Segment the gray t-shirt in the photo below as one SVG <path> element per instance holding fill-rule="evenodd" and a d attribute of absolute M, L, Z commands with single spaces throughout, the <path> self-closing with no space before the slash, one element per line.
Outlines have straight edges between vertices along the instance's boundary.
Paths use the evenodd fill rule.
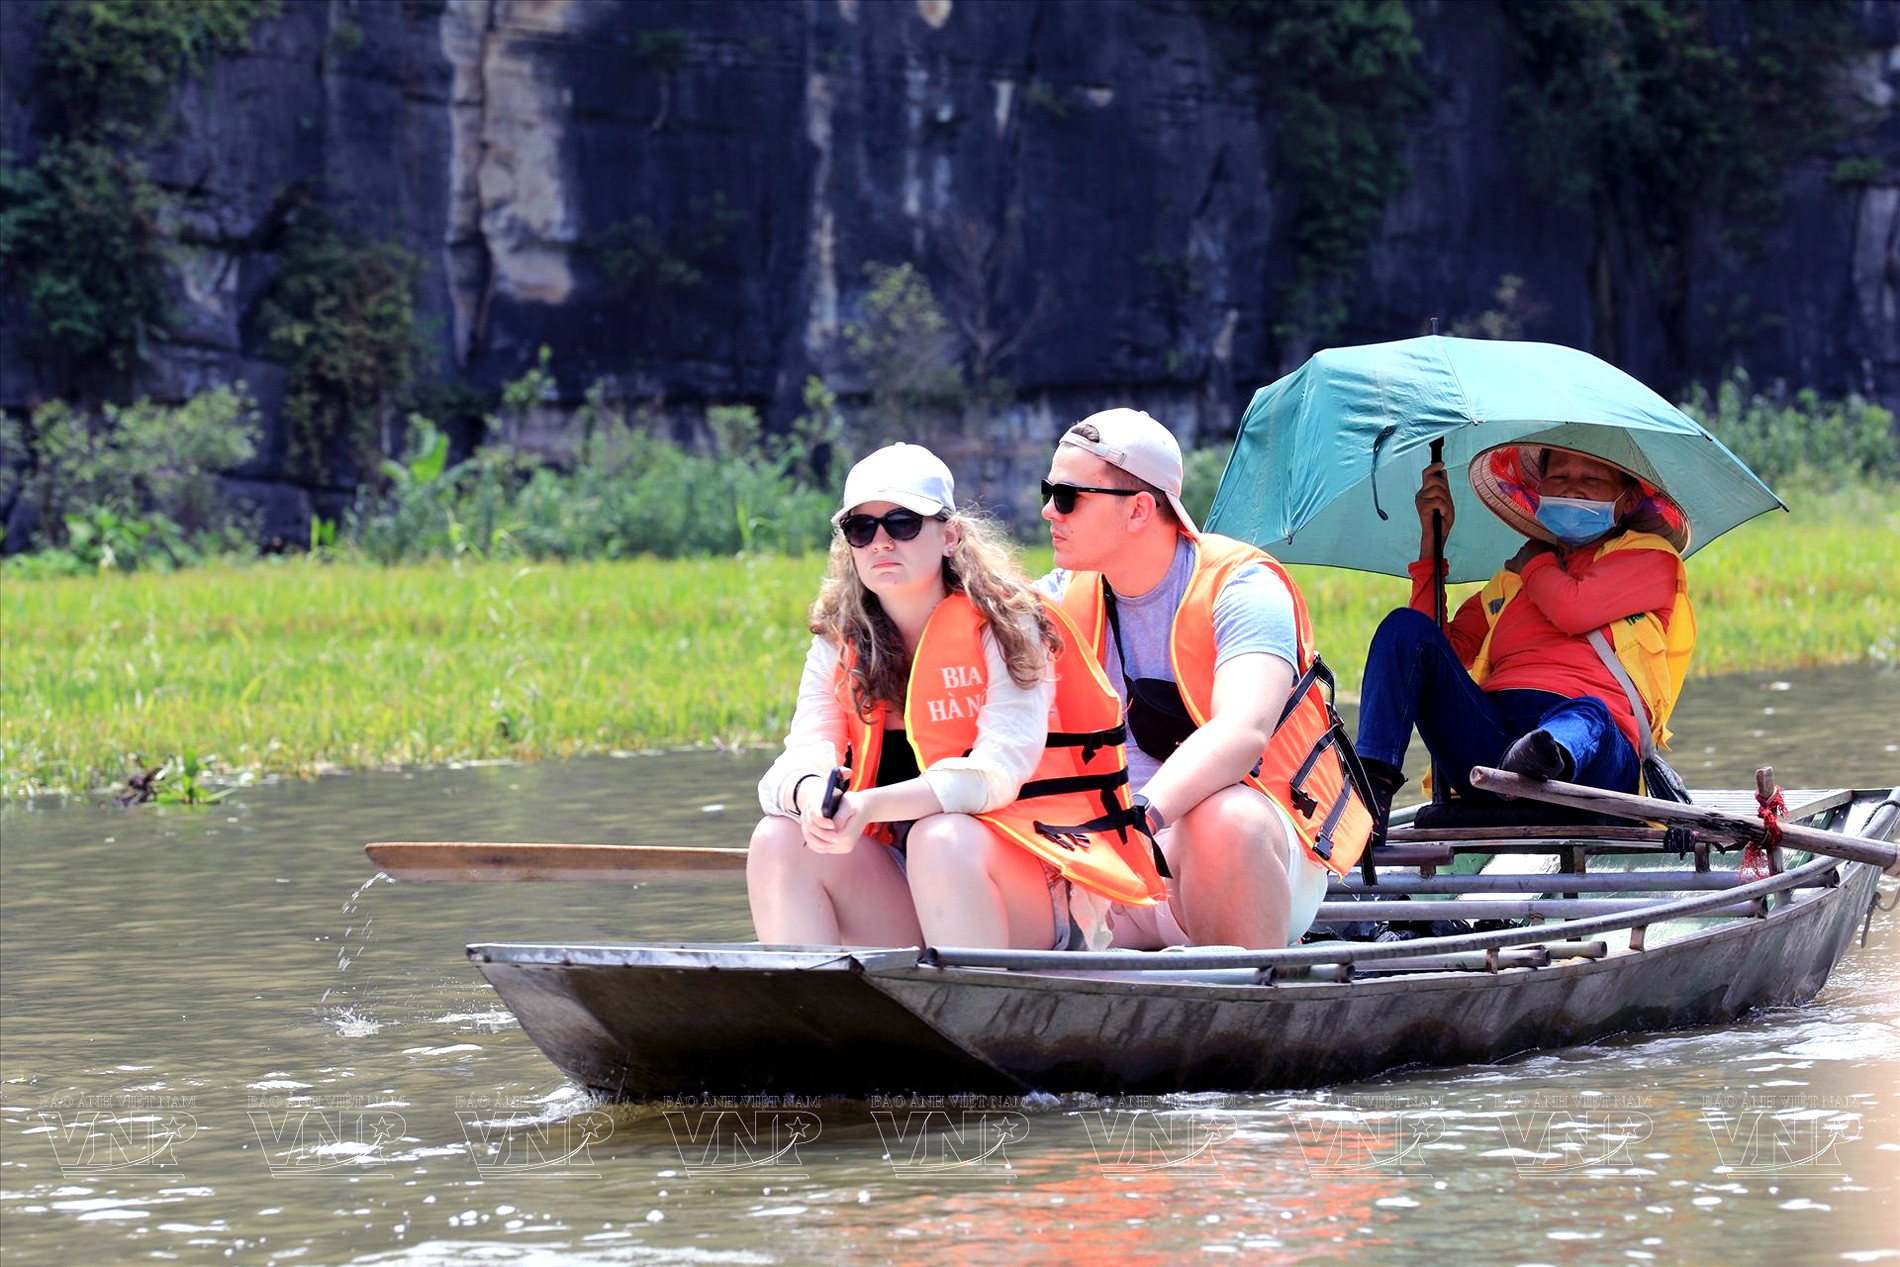
<path fill-rule="evenodd" d="M 1213 613 L 1217 668 L 1239 654 L 1271 653 L 1297 670 L 1297 640 L 1291 594 L 1276 573 L 1262 564 L 1240 569 L 1218 595 Z M 1126 645 L 1118 655 L 1112 627 L 1103 657 L 1108 676 L 1126 706 L 1128 694 L 1121 661 L 1135 677 L 1174 680 L 1170 649 L 1171 626 L 1193 573 L 1193 549 L 1185 535 L 1178 543 L 1174 559 L 1163 581 L 1146 593 L 1132 596 L 1115 593 L 1118 622 Z M 1127 748 L 1131 788 L 1139 792 L 1159 767 L 1160 761 L 1141 750 L 1131 734 Z M 1036 581 L 1037 588 L 1053 597 L 1061 594 L 1070 574 L 1058 568 Z"/>

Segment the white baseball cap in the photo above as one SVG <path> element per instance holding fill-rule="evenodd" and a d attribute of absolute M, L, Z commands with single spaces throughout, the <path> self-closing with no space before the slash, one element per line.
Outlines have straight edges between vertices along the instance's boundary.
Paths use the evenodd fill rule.
<path fill-rule="evenodd" d="M 887 501 L 930 517 L 954 509 L 954 482 L 951 472 L 941 460 L 925 447 L 899 442 L 873 452 L 852 467 L 845 482 L 841 505 L 830 521 L 836 526 L 853 508 L 870 502 Z"/>
<path fill-rule="evenodd" d="M 1182 502 L 1183 464 L 1178 442 L 1162 424 L 1143 411 L 1122 407 L 1094 413 L 1063 434 L 1058 445 L 1070 445 L 1090 453 L 1163 492 L 1185 531 L 1198 536 L 1198 529 Z M 1075 428 L 1090 427 L 1100 439 L 1093 440 Z"/>

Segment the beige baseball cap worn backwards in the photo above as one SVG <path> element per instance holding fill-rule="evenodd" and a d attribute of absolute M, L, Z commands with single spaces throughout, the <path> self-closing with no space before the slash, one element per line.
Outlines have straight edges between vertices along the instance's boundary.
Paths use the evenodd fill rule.
<path fill-rule="evenodd" d="M 1197 527 L 1182 502 L 1183 464 L 1178 442 L 1164 426 L 1143 411 L 1122 407 L 1094 413 L 1076 425 L 1091 427 L 1100 438 L 1093 442 L 1073 429 L 1064 434 L 1059 444 L 1073 446 L 1092 454 L 1163 492 L 1186 533 L 1198 535 Z"/>

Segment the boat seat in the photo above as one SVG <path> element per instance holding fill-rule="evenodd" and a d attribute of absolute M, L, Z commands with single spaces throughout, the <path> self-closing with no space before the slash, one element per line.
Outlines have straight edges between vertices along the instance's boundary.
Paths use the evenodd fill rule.
<path fill-rule="evenodd" d="M 1433 843 L 1388 843 L 1371 848 L 1372 861 L 1378 866 L 1417 867 L 1449 865 L 1453 858 L 1453 851 L 1449 845 Z"/>
<path fill-rule="evenodd" d="M 1409 826 L 1419 830 L 1469 829 L 1501 827 L 1591 826 L 1628 825 L 1628 820 L 1609 815 L 1529 800 L 1508 802 L 1472 803 L 1457 801 L 1429 803 L 1420 807 Z"/>

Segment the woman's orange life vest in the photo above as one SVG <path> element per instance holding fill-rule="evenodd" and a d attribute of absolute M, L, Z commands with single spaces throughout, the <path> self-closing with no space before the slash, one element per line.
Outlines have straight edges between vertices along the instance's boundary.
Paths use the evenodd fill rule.
<path fill-rule="evenodd" d="M 1300 591 L 1279 561 L 1251 545 L 1214 534 L 1187 538 L 1195 554 L 1192 574 L 1170 630 L 1170 655 L 1176 683 L 1194 724 L 1203 726 L 1212 715 L 1215 668 L 1214 607 L 1223 588 L 1241 568 L 1258 562 L 1275 572 L 1291 595 L 1296 627 L 1297 677 L 1284 710 L 1255 769 L 1243 781 L 1287 810 L 1307 850 L 1328 869 L 1344 876 L 1360 858 L 1372 833 L 1373 821 L 1348 738 L 1330 700 L 1332 675 L 1315 653 L 1310 619 Z M 1099 573 L 1077 572 L 1068 577 L 1060 605 L 1086 637 L 1098 663 L 1106 656 L 1105 582 Z"/>
<path fill-rule="evenodd" d="M 1095 659 L 1080 650 L 1081 637 L 1058 609 L 1044 601 L 1064 644 L 1054 661 L 1056 682 L 1049 718 L 1049 739 L 1037 766 L 1012 804 L 974 817 L 1051 866 L 1069 880 L 1121 904 L 1150 905 L 1167 897 L 1146 837 L 1133 830 L 1126 770 L 1124 726 L 1120 702 Z M 987 665 L 982 642 L 984 619 L 962 593 L 951 593 L 933 611 L 913 657 L 904 709 L 905 732 L 921 770 L 971 751 L 978 738 L 977 717 L 987 696 Z M 862 790 L 874 780 L 885 736 L 885 705 L 879 704 L 868 717 L 861 715 L 850 698 L 848 649 L 834 675 L 834 688 L 846 719 L 851 791 Z M 1113 827 L 1093 827 L 1102 819 L 1114 820 Z"/>

